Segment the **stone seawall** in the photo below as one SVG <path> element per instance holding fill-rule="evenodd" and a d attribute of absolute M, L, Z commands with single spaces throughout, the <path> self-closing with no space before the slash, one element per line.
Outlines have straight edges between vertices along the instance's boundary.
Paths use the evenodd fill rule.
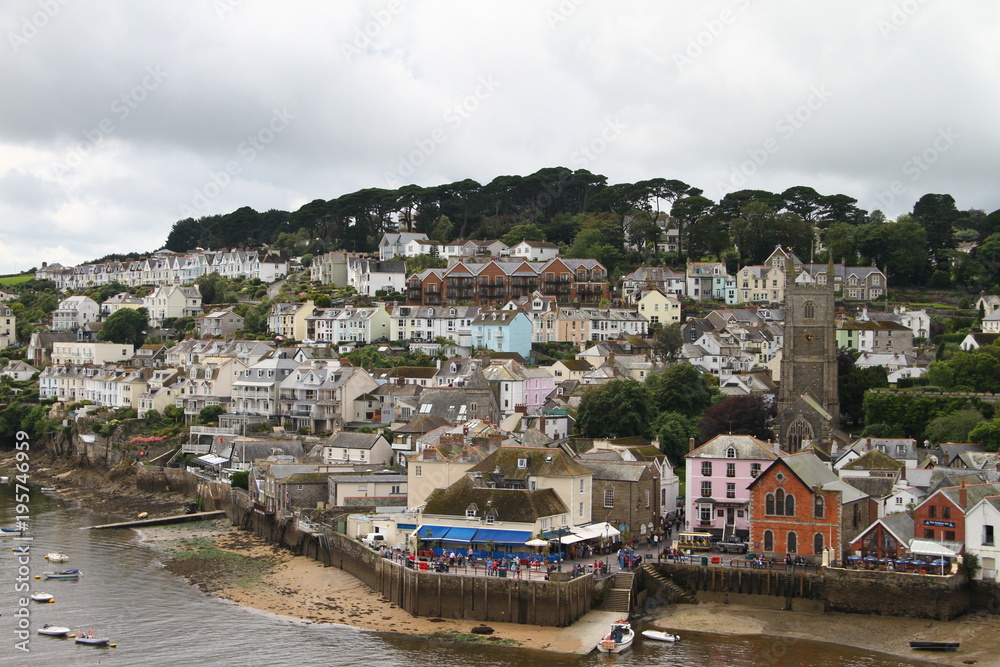
<path fill-rule="evenodd" d="M 693 565 L 659 563 L 651 565 L 669 580 L 694 593 L 699 601 L 728 602 L 754 605 L 772 609 L 817 610 L 949 620 L 959 617 L 975 608 L 988 609 L 991 603 L 1000 610 L 1000 588 L 992 582 L 977 582 L 978 596 L 971 595 L 969 583 L 961 574 L 947 577 L 828 568 L 815 573 L 787 572 L 783 568 L 772 570 L 708 567 Z"/>
<path fill-rule="evenodd" d="M 564 582 L 444 574 L 410 569 L 383 557 L 359 542 L 323 526 L 311 525 L 308 531 L 301 530 L 295 519 L 263 513 L 252 506 L 245 493 L 234 491 L 218 501 L 234 524 L 290 548 L 294 552 L 347 572 L 413 616 L 452 618 L 488 622 L 503 622 L 562 627 L 568 626 L 591 609 L 594 587 L 593 575 L 588 575 Z"/>

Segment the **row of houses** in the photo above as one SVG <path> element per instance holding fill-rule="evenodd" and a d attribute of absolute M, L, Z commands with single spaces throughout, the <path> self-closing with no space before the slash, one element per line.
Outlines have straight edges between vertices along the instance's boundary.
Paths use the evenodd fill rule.
<path fill-rule="evenodd" d="M 258 279 L 268 284 L 288 275 L 289 260 L 279 253 L 268 250 L 231 250 L 209 251 L 198 249 L 183 253 L 175 253 L 168 250 L 160 250 L 143 259 L 77 265 L 73 267 L 65 267 L 57 263 L 43 263 L 34 276 L 39 280 L 52 280 L 59 290 L 83 290 L 114 283 L 132 287 L 147 285 L 181 285 L 190 284 L 200 277 L 214 273 L 228 279 L 239 278 Z"/>
<path fill-rule="evenodd" d="M 730 305 L 748 304 L 775 305 L 784 302 L 785 268 L 789 262 L 795 265 L 797 283 L 826 285 L 830 279 L 830 264 L 806 264 L 790 251 L 776 247 L 762 265 L 743 266 L 734 273 L 730 273 L 724 262 L 688 262 L 685 271 L 677 272 L 665 267 L 641 267 L 623 278 L 621 295 L 624 301 L 634 302 L 641 296 L 642 290 L 655 287 L 668 294 L 697 301 L 718 301 Z M 875 300 L 887 294 L 887 277 L 878 267 L 854 267 L 833 263 L 833 281 L 846 300 Z"/>
<path fill-rule="evenodd" d="M 408 258 L 425 255 L 448 259 L 481 256 L 521 259 L 532 262 L 546 262 L 559 256 L 559 248 L 555 243 L 536 241 L 524 241 L 510 246 L 498 240 L 458 240 L 448 243 L 444 243 L 429 239 L 425 233 L 385 233 L 379 243 L 379 257 L 383 262 L 398 257 Z"/>
<path fill-rule="evenodd" d="M 52 314 L 51 329 L 55 331 L 75 331 L 89 323 L 97 322 L 123 308 L 146 308 L 149 314 L 149 319 L 152 326 L 160 326 L 165 319 L 197 316 L 202 314 L 202 298 L 199 286 L 171 284 L 156 286 L 146 297 L 136 297 L 123 292 L 99 304 L 88 296 L 72 296 L 62 300 Z"/>

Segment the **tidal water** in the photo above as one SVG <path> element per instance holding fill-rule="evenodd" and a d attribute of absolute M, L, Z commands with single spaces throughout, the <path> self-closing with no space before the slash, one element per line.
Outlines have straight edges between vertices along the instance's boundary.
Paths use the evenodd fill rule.
<path fill-rule="evenodd" d="M 424 640 L 336 627 L 303 624 L 249 610 L 207 595 L 163 569 L 155 552 L 138 544 L 133 531 L 87 531 L 80 527 L 106 522 L 106 518 L 33 489 L 31 504 L 31 575 L 75 566 L 84 573 L 79 581 L 31 580 L 32 592 L 43 591 L 56 597 L 55 604 L 30 603 L 30 653 L 16 649 L 17 570 L 13 539 L 0 537 L 0 665 L 252 665 L 256 666 L 307 665 L 402 667 L 422 666 L 514 667 L 548 664 L 646 666 L 694 665 L 715 666 L 808 665 L 818 667 L 881 667 L 922 664 L 825 644 L 765 637 L 725 637 L 687 632 L 680 643 L 671 645 L 637 639 L 632 651 L 616 656 L 569 657 L 516 649 L 444 645 Z M 99 648 L 77 645 L 71 640 L 36 635 L 36 631 L 44 622 L 109 636 L 118 648 Z M 14 522 L 13 486 L 0 486 L 0 526 L 11 527 Z M 50 550 L 69 554 L 69 563 L 50 565 L 43 557 Z"/>

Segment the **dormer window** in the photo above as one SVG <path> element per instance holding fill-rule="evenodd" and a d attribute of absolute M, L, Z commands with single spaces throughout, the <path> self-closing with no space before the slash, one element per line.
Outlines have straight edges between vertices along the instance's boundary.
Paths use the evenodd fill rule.
<path fill-rule="evenodd" d="M 485 516 L 485 524 L 494 524 L 496 519 L 496 514 L 494 510 L 491 509 L 486 511 Z"/>
<path fill-rule="evenodd" d="M 525 469 L 527 468 L 528 460 L 527 458 L 518 458 L 517 463 L 517 467 L 520 469 Z"/>
<path fill-rule="evenodd" d="M 467 508 L 465 513 L 467 518 L 475 518 L 477 515 L 478 509 L 475 504 L 470 504 Z"/>
<path fill-rule="evenodd" d="M 734 447 L 730 446 L 726 451 L 726 458 L 730 459 L 734 459 L 737 458 L 737 453 Z"/>

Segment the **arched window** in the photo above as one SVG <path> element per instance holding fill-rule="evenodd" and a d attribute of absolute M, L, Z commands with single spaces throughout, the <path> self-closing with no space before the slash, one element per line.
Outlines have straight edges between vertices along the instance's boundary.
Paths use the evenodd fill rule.
<path fill-rule="evenodd" d="M 729 447 L 726 451 L 726 458 L 730 459 L 734 459 L 737 458 L 737 453 L 734 447 Z"/>
<path fill-rule="evenodd" d="M 815 307 L 812 301 L 808 301 L 804 303 L 803 311 L 803 315 L 805 319 L 815 319 Z"/>
<path fill-rule="evenodd" d="M 775 515 L 775 503 L 774 494 L 768 493 L 765 498 L 765 515 Z"/>
<path fill-rule="evenodd" d="M 795 499 L 793 495 L 790 494 L 785 497 L 785 516 L 795 516 Z"/>
<path fill-rule="evenodd" d="M 824 539 L 822 533 L 816 533 L 814 536 L 814 542 L 813 549 L 815 555 L 822 555 L 823 550 L 824 546 Z"/>
<path fill-rule="evenodd" d="M 795 453 L 800 450 L 804 440 L 812 440 L 814 437 L 812 426 L 806 421 L 800 418 L 793 421 L 788 430 L 786 438 L 786 449 L 791 453 Z"/>
<path fill-rule="evenodd" d="M 787 534 L 787 552 L 791 554 L 797 553 L 797 537 L 796 532 L 792 531 Z"/>
<path fill-rule="evenodd" d="M 815 498 L 814 509 L 814 518 L 819 519 L 824 518 L 825 514 L 825 507 L 824 498 L 818 494 Z"/>
<path fill-rule="evenodd" d="M 785 513 L 785 494 L 782 489 L 778 489 L 775 493 L 775 514 L 782 517 Z"/>
<path fill-rule="evenodd" d="M 774 543 L 774 538 L 772 530 L 765 530 L 763 537 L 763 547 L 764 551 L 771 552 L 773 551 Z"/>

